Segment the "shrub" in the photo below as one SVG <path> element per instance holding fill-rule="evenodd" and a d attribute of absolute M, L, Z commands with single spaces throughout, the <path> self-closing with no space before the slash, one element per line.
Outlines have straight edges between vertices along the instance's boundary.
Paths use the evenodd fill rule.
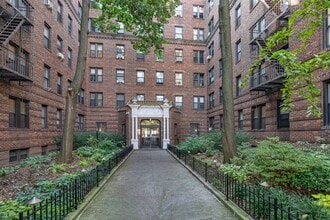
<path fill-rule="evenodd" d="M 12 200 L 8 201 L 0 201 L 0 219 L 9 219 L 14 220 L 18 219 L 19 216 L 18 215 L 19 212 L 25 212 L 32 209 L 30 208 L 32 207 L 28 207 L 21 203 L 15 200 Z"/>

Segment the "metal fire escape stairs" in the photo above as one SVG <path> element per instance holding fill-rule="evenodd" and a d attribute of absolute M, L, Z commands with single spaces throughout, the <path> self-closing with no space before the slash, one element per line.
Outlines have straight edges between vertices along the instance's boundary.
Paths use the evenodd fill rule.
<path fill-rule="evenodd" d="M 24 23 L 24 19 L 20 16 L 19 17 L 19 13 L 16 13 L 9 19 L 1 29 L 0 32 L 0 44 L 2 45 L 6 45 L 14 34 L 18 31 L 23 24 Z"/>

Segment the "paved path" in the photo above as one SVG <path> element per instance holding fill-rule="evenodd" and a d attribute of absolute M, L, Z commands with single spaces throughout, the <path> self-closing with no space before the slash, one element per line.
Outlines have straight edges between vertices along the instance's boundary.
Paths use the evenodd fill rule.
<path fill-rule="evenodd" d="M 134 152 L 105 185 L 98 195 L 97 195 L 77 219 L 82 220 L 183 220 L 236 220 L 232 213 L 228 210 L 217 200 L 213 196 L 207 189 L 166 151 L 162 150 L 140 150 Z"/>

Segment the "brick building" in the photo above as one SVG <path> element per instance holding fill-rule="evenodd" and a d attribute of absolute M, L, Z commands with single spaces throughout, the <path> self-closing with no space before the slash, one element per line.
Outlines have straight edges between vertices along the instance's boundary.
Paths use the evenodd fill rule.
<path fill-rule="evenodd" d="M 218 0 L 182 0 L 182 4 L 176 9 L 175 14 L 164 27 L 164 37 L 170 42 L 164 46 L 162 56 L 157 56 L 152 52 L 144 54 L 134 50 L 130 42 L 134 38 L 122 28 L 116 33 L 100 33 L 92 20 L 99 15 L 97 10 L 90 9 L 88 55 L 85 79 L 78 98 L 78 109 L 76 121 L 76 131 L 89 130 L 111 132 L 117 131 L 125 134 L 129 143 L 133 143 L 135 148 L 148 147 L 157 147 L 166 148 L 167 143 L 177 144 L 191 134 L 203 134 L 212 129 L 219 130 L 222 126 L 222 67 L 219 42 L 219 31 Z M 61 134 L 64 114 L 66 89 L 73 79 L 79 44 L 79 27 L 81 12 L 81 0 L 46 0 L 42 1 L 30 0 L 7 0 L 0 2 L 0 50 L 1 54 L 0 67 L 0 167 L 22 160 L 28 156 L 44 154 L 55 148 L 54 137 Z M 281 1 L 276 5 L 267 0 L 231 0 L 232 38 L 234 69 L 233 78 L 236 127 L 251 133 L 255 137 L 279 136 L 284 140 L 295 141 L 299 140 L 314 141 L 319 137 L 328 137 L 330 119 L 329 102 L 330 86 L 328 72 L 317 71 L 317 83 L 323 92 L 320 98 L 324 113 L 323 118 L 306 118 L 306 100 L 296 99 L 294 111 L 289 113 L 280 113 L 280 89 L 285 73 L 276 63 L 265 62 L 253 76 L 249 87 L 241 89 L 237 86 L 246 74 L 265 38 L 285 25 L 292 8 L 291 1 Z M 324 30 L 319 30 L 315 35 L 315 44 L 311 46 L 309 55 L 329 47 L 327 19 Z M 281 48 L 291 48 L 296 45 L 290 41 Z"/>

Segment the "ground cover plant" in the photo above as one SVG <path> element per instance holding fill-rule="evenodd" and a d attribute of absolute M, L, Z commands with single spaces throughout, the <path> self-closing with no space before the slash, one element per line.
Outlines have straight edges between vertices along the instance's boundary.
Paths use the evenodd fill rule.
<path fill-rule="evenodd" d="M 47 155 L 31 157 L 25 160 L 18 165 L 4 168 L 0 168 L 0 219 L 18 219 L 18 212 L 26 211 L 32 208 L 26 205 L 26 201 L 34 196 L 42 199 L 46 199 L 52 194 L 68 184 L 75 178 L 82 173 L 94 168 L 98 164 L 113 157 L 123 149 L 125 145 L 124 139 L 121 135 L 101 133 L 97 139 L 94 131 L 94 135 L 91 133 L 83 133 L 75 134 L 75 140 L 77 140 L 72 163 L 68 164 L 57 164 L 58 152 L 54 152 Z M 55 140 L 60 142 L 60 139 Z"/>

